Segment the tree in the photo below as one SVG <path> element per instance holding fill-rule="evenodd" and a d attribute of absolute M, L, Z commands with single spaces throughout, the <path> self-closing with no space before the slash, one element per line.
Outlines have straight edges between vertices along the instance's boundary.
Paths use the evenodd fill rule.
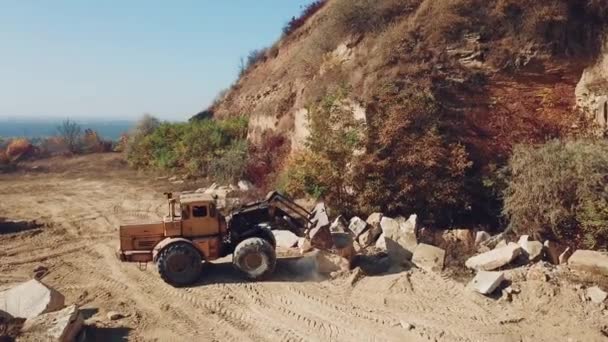
<path fill-rule="evenodd" d="M 82 133 L 82 129 L 76 122 L 72 121 L 68 118 L 59 126 L 57 128 L 58 133 L 67 147 L 70 152 L 75 153 L 79 151 L 81 137 Z"/>

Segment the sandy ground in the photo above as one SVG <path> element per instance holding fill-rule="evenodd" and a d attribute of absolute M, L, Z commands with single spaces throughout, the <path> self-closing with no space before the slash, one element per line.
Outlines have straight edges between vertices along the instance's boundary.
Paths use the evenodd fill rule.
<path fill-rule="evenodd" d="M 520 284 L 522 293 L 509 302 L 484 297 L 471 292 L 464 285 L 445 276 L 414 269 L 386 275 L 364 278 L 352 285 L 346 276 L 330 280 L 301 270 L 302 259 L 287 256 L 280 260 L 275 276 L 270 281 L 255 283 L 243 281 L 227 259 L 207 266 L 199 283 L 189 288 L 177 289 L 163 283 L 152 264 L 142 270 L 135 264 L 120 263 L 113 255 L 117 245 L 117 228 L 121 222 L 156 219 L 165 213 L 166 207 L 162 192 L 168 185 L 128 170 L 115 154 L 38 162 L 38 170 L 0 176 L 0 217 L 46 222 L 46 227 L 0 235 L 0 289 L 31 278 L 35 268 L 42 264 L 50 270 L 42 280 L 64 293 L 67 303 L 80 304 L 88 326 L 88 339 L 94 341 L 355 341 L 607 341 L 599 329 L 608 322 L 608 313 L 604 307 L 581 301 L 580 292 L 572 284 L 556 281 L 525 281 Z M 106 316 L 107 311 L 118 311 L 127 317 L 117 321 L 109 321 Z"/>

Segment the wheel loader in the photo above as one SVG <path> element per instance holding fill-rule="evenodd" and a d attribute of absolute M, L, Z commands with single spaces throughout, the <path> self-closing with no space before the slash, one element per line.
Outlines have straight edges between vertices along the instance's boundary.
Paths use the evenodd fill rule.
<path fill-rule="evenodd" d="M 211 261 L 232 254 L 234 266 L 248 278 L 254 280 L 266 278 L 273 272 L 276 264 L 276 243 L 272 229 L 288 229 L 298 236 L 307 238 L 313 246 L 323 249 L 330 249 L 333 245 L 331 235 L 327 227 L 327 215 L 319 209 L 311 213 L 291 200 L 275 192 L 269 193 L 263 201 L 242 206 L 224 216 L 218 210 L 216 198 L 206 193 L 181 193 L 176 199 L 171 193 L 167 193 L 168 207 L 169 212 L 162 221 L 153 223 L 121 225 L 119 229 L 120 245 L 117 256 L 121 261 L 143 263 L 154 262 L 162 279 L 169 284 L 177 287 L 191 285 L 200 277 L 203 262 Z"/>

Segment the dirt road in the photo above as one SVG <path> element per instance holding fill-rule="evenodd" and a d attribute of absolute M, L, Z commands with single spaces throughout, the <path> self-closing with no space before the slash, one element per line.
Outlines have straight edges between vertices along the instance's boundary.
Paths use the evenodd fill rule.
<path fill-rule="evenodd" d="M 31 278 L 33 269 L 40 265 L 48 267 L 50 272 L 42 279 L 66 295 L 66 302 L 80 304 L 89 325 L 89 338 L 93 341 L 125 340 L 146 341 L 434 341 L 599 341 L 604 339 L 598 328 L 608 320 L 606 311 L 581 302 L 572 286 L 528 282 L 522 286 L 522 294 L 511 303 L 501 302 L 474 294 L 462 284 L 438 275 L 416 270 L 364 278 L 352 286 L 346 277 L 327 281 L 299 267 L 306 260 L 286 257 L 280 260 L 275 278 L 267 282 L 253 283 L 243 281 L 226 259 L 207 267 L 199 283 L 190 288 L 176 289 L 166 284 L 159 278 L 153 265 L 142 271 L 136 265 L 120 263 L 113 254 L 117 246 L 117 228 L 121 222 L 158 218 L 166 212 L 161 183 L 139 178 L 113 155 L 49 161 L 33 172 L 0 176 L 0 217 L 46 222 L 48 226 L 9 234 L 0 234 L 0 289 Z M 127 317 L 117 321 L 109 321 L 106 316 L 107 311 L 118 311 Z"/>

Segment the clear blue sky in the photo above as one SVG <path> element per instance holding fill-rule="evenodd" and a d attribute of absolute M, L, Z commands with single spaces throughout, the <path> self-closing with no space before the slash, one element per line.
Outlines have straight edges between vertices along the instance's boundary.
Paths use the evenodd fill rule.
<path fill-rule="evenodd" d="M 240 56 L 246 56 L 250 50 L 270 45 L 278 38 L 285 22 L 298 13 L 309 0 L 107 0 L 100 1 L 69 0 L 0 0 L 0 118 L 63 118 L 88 119 L 95 118 L 118 119 L 134 119 L 147 112 L 168 120 L 183 120 L 207 106 L 221 89 L 227 88 L 236 78 Z"/>

